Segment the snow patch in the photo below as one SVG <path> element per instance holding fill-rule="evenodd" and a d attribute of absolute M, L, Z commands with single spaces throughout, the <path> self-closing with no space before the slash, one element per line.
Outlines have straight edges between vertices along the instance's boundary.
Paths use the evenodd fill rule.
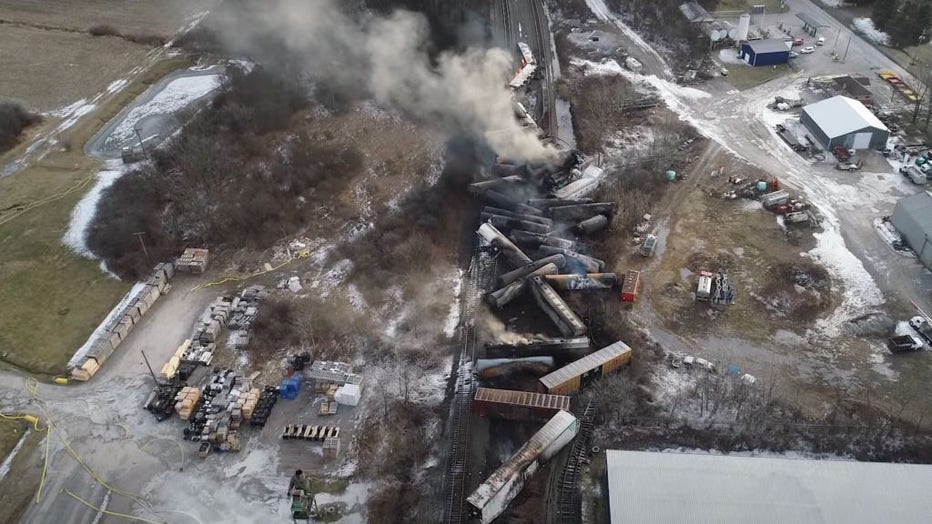
<path fill-rule="evenodd" d="M 848 249 L 841 235 L 837 219 L 833 216 L 826 216 L 823 232 L 813 233 L 818 243 L 814 249 L 804 254 L 818 261 L 828 268 L 835 276 L 844 282 L 843 302 L 830 317 L 818 320 L 816 324 L 822 332 L 831 337 L 840 336 L 843 323 L 868 309 L 876 307 L 885 302 L 883 295 L 861 261 Z M 826 209 L 820 209 L 824 213 Z"/>
<path fill-rule="evenodd" d="M 625 24 L 623 20 L 612 13 L 603 0 L 586 0 L 586 4 L 595 16 L 600 20 L 612 23 L 614 25 L 643 52 L 652 55 L 663 68 L 663 73 L 668 76 L 672 75 L 670 68 L 656 50 L 631 28 Z"/>
<path fill-rule="evenodd" d="M 72 211 L 71 220 L 62 240 L 64 244 L 80 255 L 92 259 L 97 258 L 87 245 L 87 230 L 96 214 L 97 205 L 105 189 L 109 187 L 125 173 L 122 169 L 100 171 L 97 175 L 97 180 L 93 187 L 85 194 Z"/>
<path fill-rule="evenodd" d="M 746 62 L 740 58 L 737 53 L 734 49 L 729 47 L 720 50 L 718 56 L 720 62 L 731 64 L 742 64 L 746 65 Z"/>
<path fill-rule="evenodd" d="M 447 337 L 451 338 L 455 335 L 456 329 L 460 321 L 461 303 L 461 297 L 464 272 L 461 268 L 457 273 L 453 280 L 453 291 L 454 299 L 451 305 L 444 327 L 444 332 Z"/>
<path fill-rule="evenodd" d="M 193 102 L 207 95 L 220 86 L 221 78 L 219 74 L 197 75 L 199 76 L 180 77 L 168 83 L 161 91 L 145 104 L 133 108 L 113 131 L 106 141 L 108 145 L 121 144 L 132 138 L 135 131 L 135 127 L 142 119 L 155 115 L 163 115 L 176 113 Z"/>
<path fill-rule="evenodd" d="M 115 93 L 119 91 L 129 83 L 128 79 L 122 78 L 124 79 L 119 79 L 114 81 L 107 86 L 106 91 L 109 95 Z"/>
<path fill-rule="evenodd" d="M 875 27 L 871 18 L 854 18 L 853 23 L 855 29 L 874 42 L 885 46 L 889 45 L 889 35 Z"/>

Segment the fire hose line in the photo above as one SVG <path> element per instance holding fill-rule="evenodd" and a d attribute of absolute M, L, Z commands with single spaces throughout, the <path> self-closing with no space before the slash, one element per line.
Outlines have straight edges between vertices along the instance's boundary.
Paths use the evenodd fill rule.
<path fill-rule="evenodd" d="M 38 394 L 38 383 L 34 377 L 26 377 L 24 386 L 31 399 L 39 405 L 46 417 L 47 424 L 46 431 L 47 431 L 45 455 L 40 481 L 36 494 L 35 503 L 39 503 L 46 479 L 50 454 L 50 446 L 52 429 L 67 451 L 91 476 L 97 483 L 106 488 L 111 492 L 124 496 L 134 501 L 144 508 L 152 510 L 151 505 L 138 495 L 118 489 L 108 483 L 92 468 L 87 464 L 73 448 L 57 426 L 53 421 L 45 402 Z"/>
<path fill-rule="evenodd" d="M 140 451 L 144 451 L 152 442 L 159 441 L 168 441 L 176 444 L 179 450 L 181 462 L 180 461 L 179 471 L 183 471 L 185 463 L 185 458 L 183 446 L 176 440 L 164 437 L 157 437 L 148 441 L 140 447 Z"/>
<path fill-rule="evenodd" d="M 300 256 L 294 257 L 272 268 L 248 275 L 242 276 L 230 276 L 218 281 L 198 285 L 192 288 L 192 291 L 196 291 L 201 289 L 234 281 L 241 281 L 256 277 L 276 271 L 296 260 L 305 257 Z"/>
<path fill-rule="evenodd" d="M 0 225 L 3 225 L 31 210 L 41 206 L 58 200 L 65 197 L 74 192 L 85 188 L 94 177 L 93 174 L 80 180 L 74 185 L 60 193 L 33 202 L 23 207 L 23 208 L 8 216 L 0 219 Z"/>
<path fill-rule="evenodd" d="M 62 491 L 89 508 L 98 512 L 98 513 L 130 520 L 144 522 L 154 524 L 164 524 L 161 522 L 152 520 L 127 514 L 111 511 L 94 505 L 66 488 L 63 488 Z"/>

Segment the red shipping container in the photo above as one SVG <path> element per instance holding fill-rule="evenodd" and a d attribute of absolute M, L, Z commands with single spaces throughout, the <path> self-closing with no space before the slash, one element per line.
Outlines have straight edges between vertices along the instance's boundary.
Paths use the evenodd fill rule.
<path fill-rule="evenodd" d="M 627 302 L 635 302 L 636 300 L 639 288 L 639 272 L 634 270 L 627 270 L 622 287 L 621 294 L 621 300 Z"/>

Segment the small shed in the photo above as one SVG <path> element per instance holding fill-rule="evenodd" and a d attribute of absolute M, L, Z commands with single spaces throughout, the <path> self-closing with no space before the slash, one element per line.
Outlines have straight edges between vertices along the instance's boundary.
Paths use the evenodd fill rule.
<path fill-rule="evenodd" d="M 863 149 L 884 147 L 889 137 L 889 130 L 863 103 L 848 97 L 839 95 L 802 107 L 800 121 L 820 145 L 829 150 L 837 146 L 843 146 L 850 149 Z"/>
<path fill-rule="evenodd" d="M 739 57 L 751 66 L 768 66 L 788 63 L 790 50 L 792 43 L 777 39 L 768 39 L 746 42 L 742 42 L 740 50 Z"/>
<path fill-rule="evenodd" d="M 614 371 L 621 366 L 629 363 L 633 352 L 632 348 L 621 340 L 602 349 L 573 362 L 541 378 L 540 382 L 550 394 L 564 395 L 576 392 L 582 387 L 585 380 L 596 376 L 604 376 Z"/>
<path fill-rule="evenodd" d="M 918 194 L 903 198 L 898 201 L 891 216 L 890 221 L 903 238 L 906 244 L 915 251 L 924 266 L 932 270 L 932 218 L 932 194 L 926 191 Z"/>

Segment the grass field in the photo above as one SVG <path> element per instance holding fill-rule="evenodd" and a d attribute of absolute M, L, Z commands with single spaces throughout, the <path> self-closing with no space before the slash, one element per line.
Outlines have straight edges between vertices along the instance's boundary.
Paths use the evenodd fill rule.
<path fill-rule="evenodd" d="M 96 174 L 100 164 L 83 156 L 83 143 L 149 85 L 172 69 L 189 64 L 184 60 L 175 59 L 159 62 L 124 90 L 104 102 L 95 112 L 87 116 L 64 136 L 63 150 L 52 152 L 38 164 L 0 180 L 0 303 L 5 304 L 0 310 L 0 360 L 35 373 L 52 374 L 61 372 L 70 355 L 76 350 L 128 288 L 129 284 L 110 278 L 99 270 L 97 262 L 77 256 L 64 247 L 61 240 L 69 222 L 72 209 L 88 187 L 11 218 L 22 206 L 60 194 L 81 181 Z M 0 158 L 0 166 L 22 153 L 25 143 Z"/>
<path fill-rule="evenodd" d="M 218 1 L 214 0 L 44 0 L 40 2 L 33 0 L 0 0 L 0 20 L 11 22 L 47 26 L 78 31 L 86 31 L 89 27 L 100 24 L 109 25 L 122 32 L 148 32 L 170 36 L 184 23 L 186 18 L 204 10 Z"/>
<path fill-rule="evenodd" d="M 725 80 L 737 89 L 743 90 L 751 88 L 761 84 L 779 76 L 785 75 L 792 72 L 788 65 L 779 65 L 775 68 L 770 66 L 752 67 L 739 64 L 724 64 L 728 70 L 729 74 Z"/>
<path fill-rule="evenodd" d="M 45 30 L 28 27 L 0 24 L 0 71 L 0 97 L 14 99 L 33 109 L 48 111 L 91 96 L 105 89 L 109 83 L 119 78 L 143 60 L 149 48 L 114 37 L 94 38 L 88 34 Z"/>

